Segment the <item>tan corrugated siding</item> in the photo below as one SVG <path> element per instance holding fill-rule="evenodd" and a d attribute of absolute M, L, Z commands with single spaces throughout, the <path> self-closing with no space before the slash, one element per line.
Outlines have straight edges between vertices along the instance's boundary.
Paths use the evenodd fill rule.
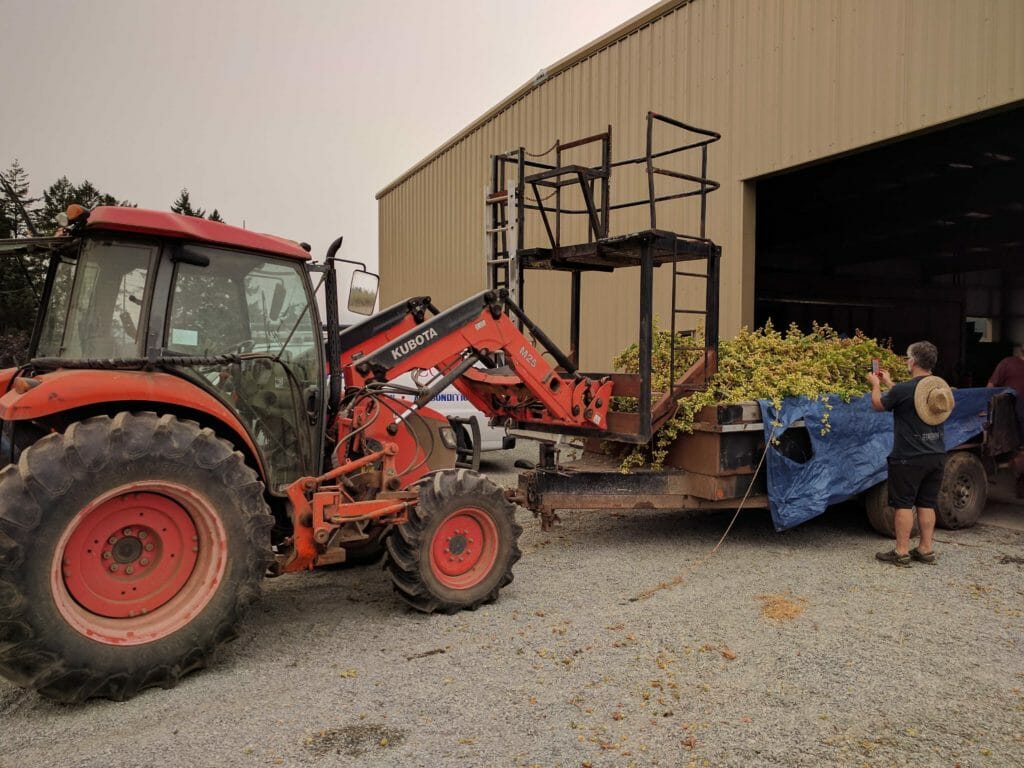
<path fill-rule="evenodd" d="M 561 71 L 498 110 L 380 196 L 380 258 L 384 302 L 391 303 L 411 294 L 428 293 L 442 307 L 484 287 L 482 194 L 489 177 L 488 155 L 523 145 L 531 152 L 545 151 L 557 137 L 566 141 L 613 127 L 613 155 L 617 159 L 641 154 L 647 109 L 721 132 L 724 139 L 711 150 L 711 175 L 723 183 L 709 204 L 708 233 L 724 247 L 721 300 L 724 333 L 732 334 L 753 316 L 753 197 L 745 180 L 855 149 L 1024 99 L 1024 2 L 1001 0 L 697 0 L 684 4 L 663 3 L 634 28 L 619 28 L 621 38 L 586 48 L 577 61 L 560 61 Z M 584 365 L 604 369 L 611 355 L 635 339 L 636 314 L 607 311 L 632 299 L 638 282 L 630 270 L 613 275 L 585 274 Z M 568 279 L 563 275 L 532 273 L 527 286 L 527 311 L 560 342 L 567 334 Z M 613 201 L 633 200 L 645 193 L 642 173 L 621 173 L 613 181 Z M 642 211 L 613 212 L 612 229 L 622 233 L 644 227 Z"/>

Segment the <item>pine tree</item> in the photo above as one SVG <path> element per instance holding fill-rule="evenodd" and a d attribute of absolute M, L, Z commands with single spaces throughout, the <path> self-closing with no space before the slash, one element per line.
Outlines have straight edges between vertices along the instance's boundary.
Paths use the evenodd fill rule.
<path fill-rule="evenodd" d="M 24 362 L 31 330 L 46 269 L 46 260 L 39 256 L 13 255 L 0 256 L 0 365 L 6 367 Z M 4 184 L 0 184 L 0 238 L 24 237 L 32 234 L 25 219 L 26 215 L 34 220 L 37 213 L 35 206 L 39 199 L 29 197 L 29 177 L 18 160 L 14 160 L 9 168 L 3 172 Z"/>
<path fill-rule="evenodd" d="M 187 188 L 183 188 L 180 193 L 179 197 L 171 204 L 171 211 L 179 214 L 203 218 L 206 214 L 205 209 L 192 207 L 189 194 Z"/>
<path fill-rule="evenodd" d="M 36 216 L 37 228 L 41 234 L 52 234 L 56 228 L 56 216 L 65 211 L 70 204 L 76 203 L 90 209 L 100 206 L 133 206 L 127 201 L 119 201 L 111 195 L 99 191 L 91 181 L 87 180 L 77 185 L 70 182 L 67 176 L 62 176 L 42 193 L 43 205 Z"/>
<path fill-rule="evenodd" d="M 16 158 L 7 170 L 2 173 L 7 185 L 0 185 L 0 238 L 25 237 L 31 233 L 22 213 L 22 209 L 35 220 L 35 205 L 40 199 L 29 197 L 29 176 Z M 12 199 L 8 186 L 17 199 Z"/>
<path fill-rule="evenodd" d="M 209 215 L 207 218 L 211 221 L 219 222 L 223 223 L 224 220 L 219 213 L 219 211 L 215 208 Z"/>

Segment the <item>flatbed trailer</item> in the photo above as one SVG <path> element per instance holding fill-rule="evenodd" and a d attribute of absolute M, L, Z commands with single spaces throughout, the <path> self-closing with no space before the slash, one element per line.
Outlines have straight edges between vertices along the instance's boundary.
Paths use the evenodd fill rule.
<path fill-rule="evenodd" d="M 620 459 L 603 452 L 599 441 L 587 440 L 581 458 L 560 464 L 551 447 L 541 448 L 538 466 L 519 475 L 517 501 L 538 516 L 545 531 L 558 519 L 557 510 L 607 509 L 628 510 L 656 509 L 675 510 L 769 508 L 768 471 L 761 463 L 766 449 L 764 424 L 760 407 L 756 401 L 707 407 L 698 413 L 691 434 L 680 434 L 669 449 L 663 469 L 635 468 L 623 473 Z M 954 529 L 974 526 L 987 502 L 987 488 L 1000 468 L 1007 467 L 1022 445 L 1014 412 L 1014 395 L 1001 392 L 990 397 L 986 416 L 979 434 L 949 450 L 937 514 L 939 527 Z M 894 512 L 887 502 L 887 485 L 883 480 L 858 496 L 865 509 L 868 523 L 882 536 L 894 536 Z M 796 421 L 779 436 L 776 447 L 784 456 L 801 462 L 811 458 L 811 442 L 804 422 Z"/>
<path fill-rule="evenodd" d="M 755 402 L 737 404 L 707 407 L 697 414 L 692 434 L 679 435 L 669 450 L 662 469 L 635 468 L 622 472 L 620 458 L 603 453 L 599 441 L 587 441 L 582 458 L 558 464 L 552 450 L 541 450 L 541 459 L 535 469 L 519 474 L 518 500 L 541 518 L 542 528 L 547 529 L 557 520 L 556 509 L 655 509 L 678 510 L 701 509 L 734 509 L 742 502 L 745 507 L 768 508 L 766 471 L 760 465 L 765 448 L 764 427 L 759 405 Z M 799 424 L 791 429 L 787 442 L 798 443 L 803 426 Z"/>

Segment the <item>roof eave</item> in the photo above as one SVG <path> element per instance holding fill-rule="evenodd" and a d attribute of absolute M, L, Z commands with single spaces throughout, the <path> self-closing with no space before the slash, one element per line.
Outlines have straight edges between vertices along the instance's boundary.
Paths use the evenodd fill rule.
<path fill-rule="evenodd" d="M 541 71 L 545 75 L 541 78 L 536 77 L 523 85 L 429 155 L 417 163 L 375 195 L 375 199 L 379 200 L 468 136 L 546 82 L 583 60 L 603 49 L 618 42 L 642 27 L 694 0 L 661 0 L 661 1 L 588 44 Z"/>

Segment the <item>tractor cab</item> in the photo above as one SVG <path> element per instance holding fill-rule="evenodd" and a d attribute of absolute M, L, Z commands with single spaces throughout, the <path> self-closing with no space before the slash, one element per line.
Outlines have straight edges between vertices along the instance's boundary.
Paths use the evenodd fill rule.
<path fill-rule="evenodd" d="M 18 244 L 50 253 L 50 268 L 30 349 L 36 382 L 46 370 L 121 370 L 118 378 L 105 377 L 84 408 L 126 399 L 126 390 L 154 390 L 151 399 L 165 406 L 159 377 L 185 379 L 200 390 L 175 404 L 180 413 L 206 424 L 212 409 L 204 404 L 212 398 L 236 418 L 273 494 L 283 494 L 284 487 L 298 476 L 320 473 L 327 400 L 324 349 L 308 266 L 309 253 L 296 243 L 204 220 L 130 208 L 98 208 L 69 223 L 66 236 L 37 241 L 8 241 L 6 251 Z M 365 305 L 369 288 L 364 285 L 359 297 Z"/>

